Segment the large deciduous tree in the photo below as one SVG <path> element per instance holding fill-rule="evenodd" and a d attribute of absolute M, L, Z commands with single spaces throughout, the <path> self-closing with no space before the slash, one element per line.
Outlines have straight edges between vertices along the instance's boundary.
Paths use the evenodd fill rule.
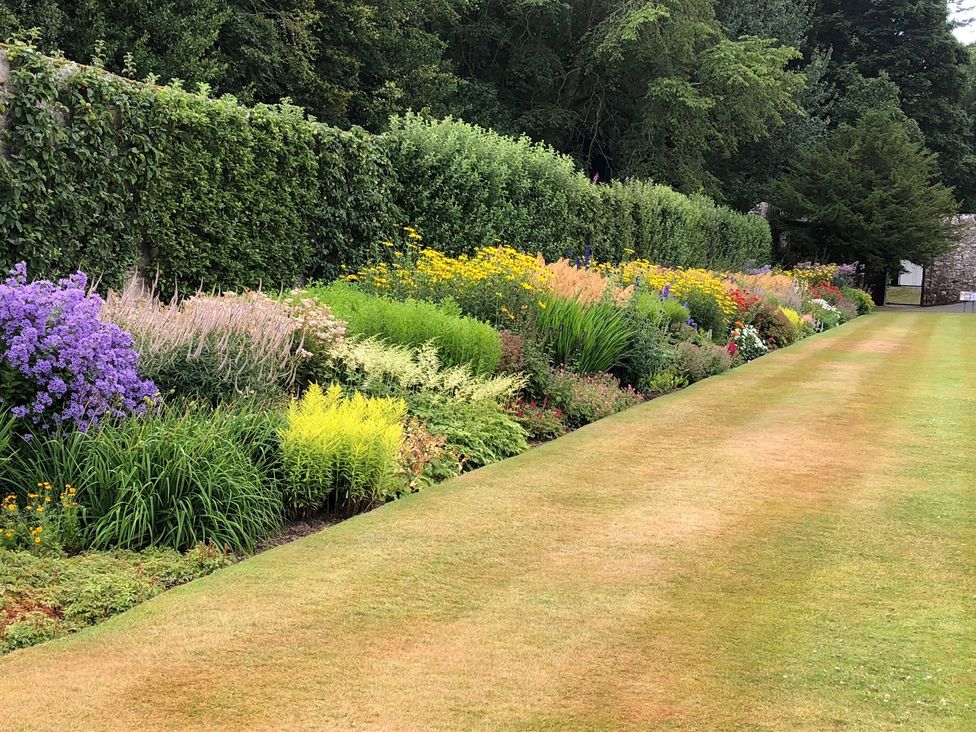
<path fill-rule="evenodd" d="M 724 36 L 710 0 L 505 0 L 479 3 L 454 32 L 449 50 L 468 86 L 463 90 L 465 117 L 544 140 L 579 159 L 591 172 L 607 175 L 643 175 L 688 191 L 717 192 L 719 185 L 712 171 L 720 161 L 735 155 L 744 143 L 764 137 L 796 108 L 794 95 L 803 84 L 802 76 L 787 69 L 797 52 L 773 41 L 749 36 L 733 41 Z"/>

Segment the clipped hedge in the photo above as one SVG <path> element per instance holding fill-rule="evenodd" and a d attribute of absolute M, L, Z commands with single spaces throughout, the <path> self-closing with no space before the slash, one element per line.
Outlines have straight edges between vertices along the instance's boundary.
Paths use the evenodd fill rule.
<path fill-rule="evenodd" d="M 399 218 L 391 209 L 391 172 L 374 138 L 360 130 L 346 132 L 308 121 L 300 109 L 288 105 L 244 107 L 230 97 L 218 99 L 176 88 L 133 83 L 96 69 L 50 60 L 24 44 L 6 48 L 11 78 L 1 100 L 6 122 L 0 158 L 0 266 L 25 259 L 37 275 L 61 274 L 80 268 L 115 286 L 137 265 L 150 277 L 159 272 L 161 289 L 169 291 L 177 281 L 185 291 L 202 286 L 290 286 L 305 276 L 328 277 L 338 273 L 341 264 L 357 266 L 375 258 L 377 246 Z"/>
<path fill-rule="evenodd" d="M 358 129 L 343 131 L 309 120 L 301 109 L 287 104 L 245 107 L 229 96 L 216 100 L 205 93 L 128 81 L 96 69 L 45 57 L 26 44 L 13 44 L 0 53 L 0 80 L 9 64 L 9 80 L 0 86 L 0 111 L 4 127 L 0 148 L 0 267 L 25 259 L 37 275 L 57 275 L 82 268 L 114 286 L 137 267 L 150 278 L 159 273 L 161 288 L 289 286 L 308 278 L 327 278 L 380 257 L 379 242 L 395 237 L 405 223 L 418 226 L 427 245 L 455 254 L 497 240 L 554 259 L 591 245 L 601 260 L 612 261 L 632 254 L 672 265 L 730 267 L 770 258 L 771 239 L 767 222 L 720 207 L 704 197 L 686 197 L 666 187 L 639 181 L 595 185 L 567 158 L 546 147 L 451 120 L 427 121 L 411 115 L 394 122 L 390 132 L 377 137 Z"/>
<path fill-rule="evenodd" d="M 399 176 L 396 202 L 406 219 L 424 235 L 426 241 L 452 255 L 468 252 L 475 246 L 501 240 L 523 251 L 542 252 L 548 261 L 580 255 L 588 243 L 599 260 L 615 262 L 634 257 L 674 266 L 734 269 L 748 263 L 769 261 L 772 237 L 766 220 L 718 206 L 705 196 L 685 196 L 668 187 L 638 180 L 599 185 L 590 181 L 569 158 L 524 137 L 515 138 L 449 119 L 436 121 L 409 114 L 394 121 L 386 137 L 388 155 Z"/>

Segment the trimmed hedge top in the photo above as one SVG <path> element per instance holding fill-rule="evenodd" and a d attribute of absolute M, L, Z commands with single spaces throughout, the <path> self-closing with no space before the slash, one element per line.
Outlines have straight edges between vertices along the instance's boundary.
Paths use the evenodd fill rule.
<path fill-rule="evenodd" d="M 412 115 L 394 121 L 390 132 L 375 137 L 358 128 L 345 132 L 307 119 L 302 110 L 290 105 L 244 107 L 231 97 L 215 99 L 204 93 L 128 81 L 96 69 L 45 57 L 28 45 L 14 44 L 0 56 L 0 65 L 9 64 L 9 81 L 0 88 L 0 109 L 5 121 L 0 152 L 0 267 L 24 260 L 37 275 L 56 276 L 80 269 L 101 275 L 103 284 L 115 285 L 137 267 L 150 278 L 159 275 L 161 288 L 289 286 L 308 278 L 324 279 L 383 257 L 382 240 L 394 238 L 406 223 L 418 227 L 427 245 L 455 254 L 498 240 L 554 259 L 589 246 L 603 262 L 637 256 L 672 265 L 732 268 L 770 258 L 771 238 L 767 222 L 642 180 L 597 186 L 576 168 L 572 160 L 543 146 L 451 120 L 427 121 Z"/>

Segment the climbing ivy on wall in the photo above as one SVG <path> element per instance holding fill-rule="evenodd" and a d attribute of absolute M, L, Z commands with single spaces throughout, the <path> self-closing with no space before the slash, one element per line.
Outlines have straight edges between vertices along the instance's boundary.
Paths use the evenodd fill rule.
<path fill-rule="evenodd" d="M 64 273 L 80 268 L 99 275 L 105 284 L 114 285 L 137 266 L 169 290 L 177 281 L 184 286 L 288 286 L 304 276 L 335 274 L 341 262 L 353 267 L 369 259 L 370 247 L 388 235 L 396 220 L 391 203 L 389 165 L 372 137 L 361 131 L 346 132 L 308 121 L 300 109 L 287 105 L 244 107 L 231 97 L 218 99 L 176 88 L 132 83 L 96 69 L 53 62 L 25 45 L 9 47 L 10 83 L 2 103 L 6 122 L 0 166 L 0 227 L 4 232 L 0 266 L 26 259 L 37 273 Z"/>
<path fill-rule="evenodd" d="M 456 253 L 498 240 L 555 258 L 588 245 L 607 262 L 635 255 L 675 265 L 730 267 L 769 259 L 771 239 L 766 221 L 721 208 L 705 197 L 686 197 L 666 187 L 638 181 L 600 186 L 586 178 L 569 159 L 548 148 L 450 120 L 435 122 L 408 115 L 379 137 L 358 129 L 343 131 L 309 120 L 302 109 L 286 104 L 245 107 L 232 97 L 212 98 L 206 92 L 132 82 L 95 69 L 44 57 L 26 43 L 5 49 L 11 75 L 0 96 L 3 129 L 0 148 L 0 267 L 26 260 L 35 275 L 61 275 L 80 268 L 100 278 L 103 286 L 115 286 L 137 268 L 167 292 L 200 287 L 281 287 L 309 278 L 329 278 L 384 255 L 380 242 L 395 237 L 405 223 L 417 225 L 425 235 L 425 244 Z"/>

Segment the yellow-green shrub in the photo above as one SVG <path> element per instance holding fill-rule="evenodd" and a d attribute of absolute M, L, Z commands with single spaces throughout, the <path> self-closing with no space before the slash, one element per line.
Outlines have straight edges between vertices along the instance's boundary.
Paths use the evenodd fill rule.
<path fill-rule="evenodd" d="M 780 307 L 780 310 L 790 323 L 796 332 L 798 336 L 803 333 L 804 327 L 802 317 L 797 311 L 787 307 Z"/>
<path fill-rule="evenodd" d="M 402 399 L 368 398 L 357 392 L 346 398 L 337 384 L 325 391 L 314 383 L 300 400 L 293 400 L 288 412 L 288 423 L 282 434 L 282 448 L 285 466 L 285 503 L 295 513 L 308 513 L 323 510 L 350 512 L 366 507 L 394 493 L 394 476 L 404 435 L 405 403 Z"/>

